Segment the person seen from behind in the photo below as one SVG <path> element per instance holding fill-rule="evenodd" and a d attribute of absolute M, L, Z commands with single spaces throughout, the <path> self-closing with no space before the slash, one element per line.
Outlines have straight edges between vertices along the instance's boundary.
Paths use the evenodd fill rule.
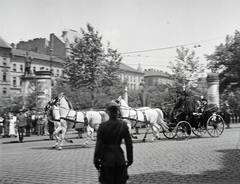
<path fill-rule="evenodd" d="M 99 128 L 97 132 L 97 140 L 95 148 L 94 157 L 94 164 L 100 175 L 99 178 L 99 182 L 103 184 L 126 184 L 128 177 L 127 171 L 128 167 L 132 165 L 133 161 L 133 149 L 132 140 L 128 128 L 127 124 L 118 118 L 118 103 L 112 101 L 107 104 L 106 112 L 107 112 L 109 116 L 109 120 L 100 124 Z M 126 147 L 127 157 L 127 161 L 125 160 L 124 153 L 121 147 L 122 140 L 124 140 Z"/>
<path fill-rule="evenodd" d="M 37 117 L 37 135 L 39 136 L 40 135 L 44 135 L 43 131 L 44 133 L 44 117 L 43 113 L 39 111 Z"/>
<path fill-rule="evenodd" d="M 23 143 L 23 137 L 24 139 L 23 133 L 24 135 L 24 130 L 27 124 L 26 117 L 25 113 L 24 115 L 24 110 L 22 109 L 20 109 L 20 112 L 17 117 L 16 128 L 17 126 L 18 132 L 19 142 L 22 143 Z"/>
<path fill-rule="evenodd" d="M 230 108 L 227 100 L 226 100 L 223 105 L 224 120 L 226 125 L 226 129 L 230 129 L 231 128 L 230 125 L 230 118 L 233 114 Z"/>

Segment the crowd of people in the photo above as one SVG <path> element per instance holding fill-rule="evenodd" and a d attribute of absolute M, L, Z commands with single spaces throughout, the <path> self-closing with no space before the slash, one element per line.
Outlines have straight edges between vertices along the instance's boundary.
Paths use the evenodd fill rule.
<path fill-rule="evenodd" d="M 49 135 L 48 127 L 48 121 L 46 113 L 44 111 L 40 111 L 30 110 L 20 109 L 18 113 L 13 112 L 5 113 L 3 117 L 3 121 L 1 126 L 0 127 L 0 134 L 2 138 L 17 137 L 19 138 L 19 142 L 22 142 L 22 140 L 24 136 L 28 137 L 32 135 Z"/>

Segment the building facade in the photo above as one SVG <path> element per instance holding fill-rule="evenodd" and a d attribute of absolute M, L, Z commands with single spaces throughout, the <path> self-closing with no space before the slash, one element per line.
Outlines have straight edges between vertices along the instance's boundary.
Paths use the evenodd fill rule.
<path fill-rule="evenodd" d="M 25 62 L 26 52 L 29 52 L 33 59 L 31 66 L 32 73 L 42 70 L 48 71 L 52 71 L 53 75 L 52 76 L 53 81 L 55 79 L 63 74 L 63 64 L 66 58 L 69 54 L 69 50 L 66 49 L 69 48 L 69 40 L 72 39 L 66 37 L 67 33 L 64 33 L 65 38 L 61 39 L 53 34 L 50 35 L 50 42 L 48 42 L 44 39 L 40 38 L 28 41 L 29 42 L 19 42 L 19 44 L 10 46 L 6 41 L 0 38 L 0 67 L 1 71 L 0 88 L 0 98 L 9 98 L 13 95 L 18 95 L 22 93 L 22 77 L 25 71 Z M 139 90 L 139 85 L 144 76 L 144 73 L 122 63 L 120 66 L 120 76 L 121 80 L 126 82 L 129 90 Z M 34 89 L 29 89 L 30 94 Z"/>
<path fill-rule="evenodd" d="M 2 38 L 0 36 L 0 96 L 2 97 L 6 96 L 10 93 L 11 89 L 10 90 L 11 72 L 11 61 L 12 55 L 11 51 L 12 47 Z"/>
<path fill-rule="evenodd" d="M 172 85 L 174 81 L 172 80 L 171 75 L 159 70 L 151 69 L 146 69 L 144 72 L 144 76 L 145 84 L 148 86 L 160 84 L 167 84 Z"/>

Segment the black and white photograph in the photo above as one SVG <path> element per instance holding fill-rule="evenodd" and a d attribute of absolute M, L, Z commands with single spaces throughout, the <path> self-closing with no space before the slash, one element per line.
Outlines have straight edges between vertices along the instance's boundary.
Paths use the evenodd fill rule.
<path fill-rule="evenodd" d="M 145 184 L 240 184 L 240 19 L 240 0 L 0 0 L 0 184 L 7 184 Z"/>

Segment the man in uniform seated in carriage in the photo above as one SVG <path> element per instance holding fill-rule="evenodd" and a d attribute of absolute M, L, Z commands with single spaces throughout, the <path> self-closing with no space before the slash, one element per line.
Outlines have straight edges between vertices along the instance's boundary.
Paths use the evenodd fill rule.
<path fill-rule="evenodd" d="M 201 125 L 205 127 L 208 119 L 212 114 L 215 110 L 216 112 L 216 108 L 217 107 L 208 105 L 208 103 L 207 99 L 203 98 L 202 99 L 201 106 L 197 109 L 199 110 L 194 113 L 194 114 L 196 118 L 195 119 L 196 123 L 197 121 L 197 125 L 201 122 L 200 126 Z M 196 128 L 198 128 L 197 126 Z"/>
<path fill-rule="evenodd" d="M 190 100 L 186 91 L 184 91 L 180 93 L 181 95 L 178 99 L 178 100 L 175 104 L 173 108 L 171 113 L 170 114 L 170 120 L 172 125 L 176 125 L 177 122 L 185 120 L 189 120 L 191 118 L 191 114 L 193 110 L 191 101 Z"/>

